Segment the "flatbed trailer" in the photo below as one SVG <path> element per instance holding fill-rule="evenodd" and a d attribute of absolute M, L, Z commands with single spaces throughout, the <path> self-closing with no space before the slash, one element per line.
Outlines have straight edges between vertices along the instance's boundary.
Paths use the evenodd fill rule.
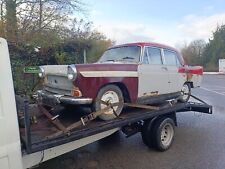
<path fill-rule="evenodd" d="M 150 110 L 135 108 L 126 108 L 119 118 L 109 121 L 104 121 L 96 119 L 92 121 L 85 126 L 82 126 L 70 132 L 70 135 L 62 134 L 61 136 L 49 139 L 46 134 L 55 134 L 49 131 L 48 133 L 44 132 L 45 136 L 37 142 L 37 138 L 40 138 L 40 135 L 44 136 L 43 135 L 40 128 L 33 129 L 27 125 L 30 129 L 25 128 L 26 133 L 24 133 L 24 142 L 26 145 L 26 153 L 30 154 L 39 151 L 70 142 L 76 140 L 91 136 L 99 133 L 118 128 L 121 129 L 126 126 L 131 126 L 134 124 L 143 122 L 143 121 L 151 119 L 162 116 L 171 116 L 174 120 L 176 124 L 176 113 L 183 112 L 192 111 L 210 114 L 212 114 L 212 107 L 205 103 L 187 102 L 189 103 L 177 103 L 172 105 L 168 104 L 162 108 L 158 110 Z M 50 123 L 49 125 L 48 121 L 45 127 L 49 127 Z M 27 120 L 31 117 L 26 117 Z"/>
<path fill-rule="evenodd" d="M 109 121 L 105 121 L 97 119 L 91 121 L 85 125 L 78 127 L 70 132 L 70 134 L 68 135 L 64 133 L 58 136 L 52 138 L 47 136 L 55 135 L 53 134 L 61 130 L 58 129 L 47 120 L 45 116 L 40 115 L 37 119 L 37 123 L 42 123 L 37 126 L 37 124 L 31 125 L 29 119 L 31 119 L 26 107 L 25 118 L 25 128 L 20 130 L 22 139 L 24 144 L 23 149 L 24 163 L 26 167 L 30 167 L 57 156 L 76 149 L 83 146 L 101 139 L 110 135 L 117 131 L 121 130 L 124 134 L 128 137 L 140 132 L 142 135 L 143 142 L 148 146 L 151 147 L 152 145 L 146 141 L 145 135 L 153 135 L 150 137 L 156 137 L 149 129 L 145 129 L 146 124 L 148 125 L 152 125 L 151 128 L 153 128 L 155 123 L 161 119 L 169 118 L 173 120 L 175 125 L 177 125 L 176 114 L 182 112 L 194 111 L 208 114 L 212 114 L 212 108 L 213 107 L 202 101 L 200 102 L 179 103 L 177 102 L 170 101 L 163 104 L 157 106 L 160 108 L 157 110 L 152 110 L 141 108 L 135 108 L 125 107 L 121 115 L 117 118 L 113 120 Z M 68 117 L 64 117 L 59 120 L 68 126 L 73 123 L 77 120 L 79 120 L 79 117 L 69 115 L 72 112 L 68 112 L 69 120 L 68 122 Z M 67 144 L 71 148 L 65 148 Z"/>

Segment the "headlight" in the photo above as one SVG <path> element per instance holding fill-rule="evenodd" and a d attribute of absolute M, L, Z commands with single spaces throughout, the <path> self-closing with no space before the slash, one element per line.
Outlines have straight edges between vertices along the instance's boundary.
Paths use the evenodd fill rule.
<path fill-rule="evenodd" d="M 45 72 L 44 68 L 40 66 L 40 68 L 39 66 L 40 72 L 38 74 L 40 78 L 44 78 L 45 74 Z"/>
<path fill-rule="evenodd" d="M 77 71 L 75 65 L 69 65 L 68 68 L 67 72 L 67 76 L 70 81 L 74 81 L 76 79 L 77 75 Z"/>

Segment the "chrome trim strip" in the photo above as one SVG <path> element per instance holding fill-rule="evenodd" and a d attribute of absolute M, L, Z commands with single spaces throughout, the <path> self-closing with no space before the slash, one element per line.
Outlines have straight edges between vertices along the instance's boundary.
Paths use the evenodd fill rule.
<path fill-rule="evenodd" d="M 61 103 L 74 104 L 74 105 L 85 104 L 91 104 L 93 100 L 90 98 L 77 98 L 73 97 L 61 96 L 59 99 Z"/>
<path fill-rule="evenodd" d="M 82 76 L 87 77 L 138 77 L 138 72 L 136 71 L 82 71 L 80 72 Z"/>

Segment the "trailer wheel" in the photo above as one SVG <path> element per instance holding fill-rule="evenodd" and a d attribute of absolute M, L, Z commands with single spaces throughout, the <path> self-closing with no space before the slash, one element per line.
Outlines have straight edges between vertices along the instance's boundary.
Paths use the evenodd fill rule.
<path fill-rule="evenodd" d="M 98 117 L 103 120 L 110 120 L 116 118 L 116 117 L 117 116 L 115 115 L 119 116 L 123 108 L 124 99 L 123 96 L 122 92 L 118 86 L 114 85 L 108 85 L 100 89 L 98 93 L 94 103 L 93 106 L 94 111 L 97 111 L 102 109 L 106 107 L 106 105 L 101 103 L 101 100 L 105 102 L 116 103 L 118 102 L 121 103 L 117 106 L 115 106 L 113 107 L 115 111 L 116 115 L 114 114 L 113 110 L 111 109 L 108 111 L 107 111 Z"/>
<path fill-rule="evenodd" d="M 191 94 L 191 87 L 189 83 L 184 83 L 184 84 L 181 90 L 181 98 L 180 96 L 179 101 L 185 103 L 186 101 L 187 103 L 189 99 Z"/>
<path fill-rule="evenodd" d="M 164 118 L 157 120 L 153 127 L 152 134 L 153 138 L 152 136 L 154 147 L 155 148 L 160 151 L 165 151 L 169 149 L 173 142 L 174 138 L 175 131 L 174 130 L 174 125 L 175 127 L 174 121 L 170 118 Z"/>

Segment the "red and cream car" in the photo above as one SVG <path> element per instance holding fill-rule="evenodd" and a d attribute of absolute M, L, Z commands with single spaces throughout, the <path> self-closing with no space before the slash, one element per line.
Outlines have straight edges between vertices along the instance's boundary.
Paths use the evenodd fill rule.
<path fill-rule="evenodd" d="M 42 90 L 38 92 L 39 99 L 45 104 L 51 103 L 66 105 L 70 104 L 75 105 L 91 105 L 95 111 L 106 107 L 105 102 L 115 103 L 118 102 L 122 103 L 127 102 L 143 104 L 153 104 L 163 100 L 175 98 L 179 98 L 180 101 L 187 102 L 190 96 L 191 88 L 199 86 L 202 80 L 203 68 L 199 66 L 191 67 L 186 66 L 182 57 L 176 49 L 165 45 L 154 43 L 131 43 L 112 47 L 106 50 L 97 63 L 91 64 L 61 65 L 56 65 L 40 66 L 40 71 L 39 76 L 44 79 L 43 88 Z M 100 116 L 101 119 L 108 120 L 116 117 L 111 109 Z M 123 104 L 114 107 L 116 113 L 119 115 L 123 108 Z"/>

